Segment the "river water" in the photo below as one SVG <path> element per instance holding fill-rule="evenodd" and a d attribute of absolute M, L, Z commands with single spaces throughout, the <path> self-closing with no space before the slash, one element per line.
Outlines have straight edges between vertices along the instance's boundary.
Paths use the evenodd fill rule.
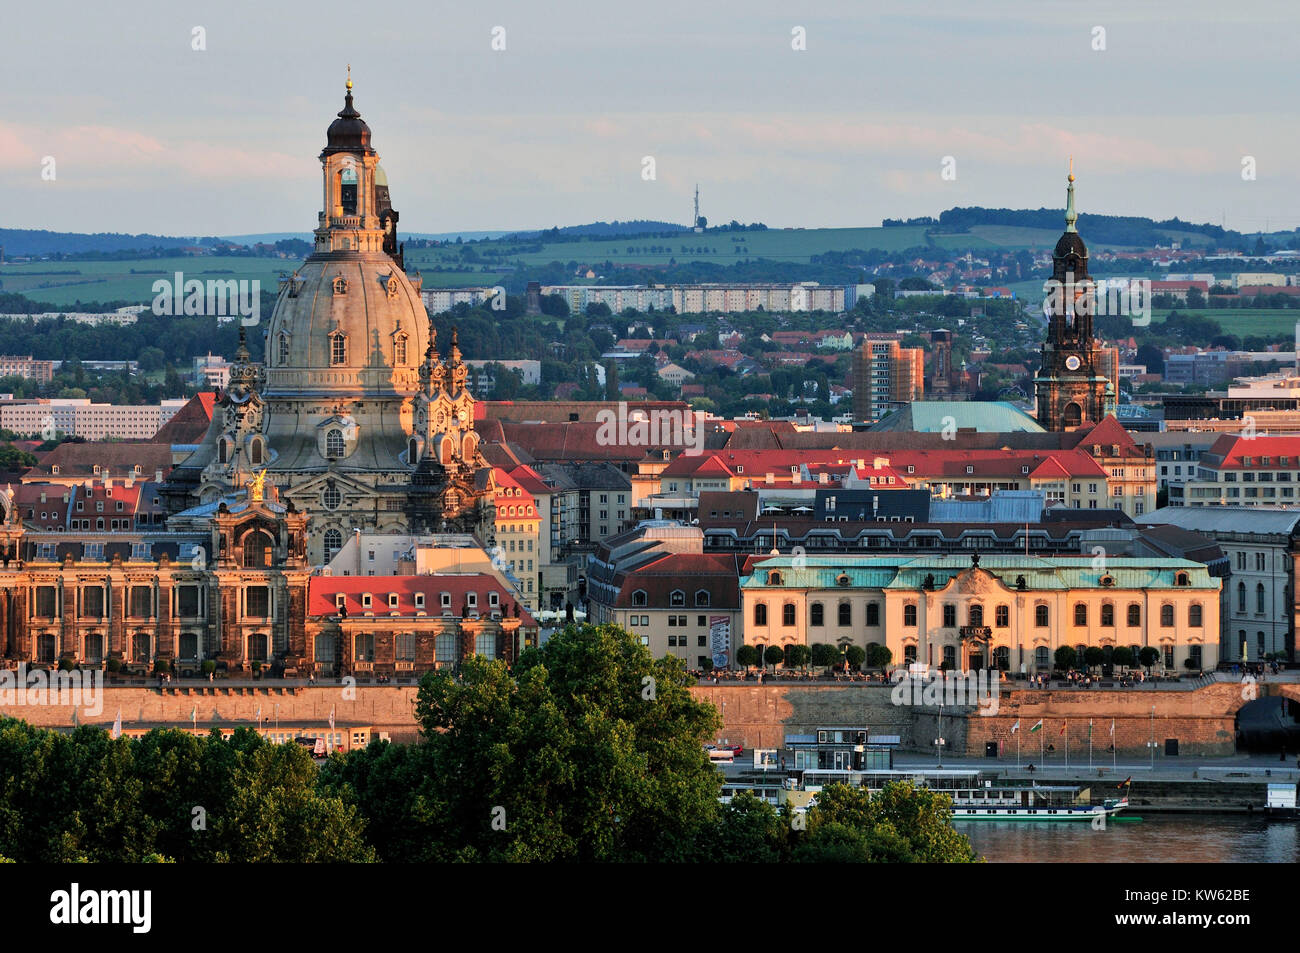
<path fill-rule="evenodd" d="M 1300 863 L 1300 821 L 1268 821 L 1247 815 L 1147 815 L 1139 822 L 1109 821 L 1105 830 L 1093 830 L 1089 823 L 955 822 L 956 829 L 967 836 L 978 853 L 991 863 L 1182 863 Z"/>

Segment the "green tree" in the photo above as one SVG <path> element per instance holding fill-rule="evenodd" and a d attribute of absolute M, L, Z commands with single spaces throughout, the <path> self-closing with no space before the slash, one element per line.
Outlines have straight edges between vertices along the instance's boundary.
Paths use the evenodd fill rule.
<path fill-rule="evenodd" d="M 866 651 L 860 646 L 854 644 L 848 646 L 845 654 L 845 658 L 849 666 L 855 670 L 860 670 L 867 657 Z"/>
<path fill-rule="evenodd" d="M 1160 659 L 1160 654 L 1158 650 L 1150 646 L 1140 648 L 1138 655 L 1139 664 L 1150 671 Z"/>
<path fill-rule="evenodd" d="M 691 681 L 680 661 L 670 657 L 655 661 L 640 642 L 616 626 L 571 626 L 551 638 L 544 647 L 523 652 L 512 675 L 503 662 L 471 657 L 455 675 L 445 670 L 426 674 L 417 695 L 416 714 L 438 786 L 446 832 L 441 846 L 446 859 L 533 860 L 677 860 L 691 856 L 698 834 L 716 822 L 720 781 L 703 748 L 722 724 L 715 709 L 694 699 L 687 689 Z"/>
<path fill-rule="evenodd" d="M 763 657 L 765 662 L 769 665 L 773 666 L 773 671 L 775 671 L 775 666 L 781 663 L 785 660 L 785 653 L 783 647 L 776 645 L 769 645 L 764 652 Z"/>
<path fill-rule="evenodd" d="M 1077 652 L 1073 647 L 1067 646 L 1061 646 L 1056 649 L 1054 656 L 1055 667 L 1059 670 L 1066 670 L 1074 667 L 1077 662 Z"/>
<path fill-rule="evenodd" d="M 1090 646 L 1085 648 L 1083 655 L 1084 664 L 1091 669 L 1101 666 L 1105 660 L 1105 653 L 1102 648 L 1095 646 Z"/>
<path fill-rule="evenodd" d="M 754 645 L 744 644 L 737 648 L 735 655 L 735 664 L 748 668 L 760 664 L 761 660 L 757 649 Z"/>
<path fill-rule="evenodd" d="M 868 646 L 867 659 L 867 664 L 871 667 L 879 667 L 883 673 L 892 661 L 893 657 L 892 652 L 887 646 L 880 645 L 873 643 Z"/>
<path fill-rule="evenodd" d="M 1135 662 L 1134 655 L 1131 649 L 1126 646 L 1116 646 L 1112 653 L 1112 663 L 1116 666 L 1126 668 L 1131 667 Z"/>

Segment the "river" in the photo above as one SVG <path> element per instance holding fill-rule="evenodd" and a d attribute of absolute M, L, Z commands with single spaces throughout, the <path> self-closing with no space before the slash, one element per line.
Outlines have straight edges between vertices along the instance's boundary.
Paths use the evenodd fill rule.
<path fill-rule="evenodd" d="M 1109 822 L 1105 830 L 1094 830 L 1088 823 L 955 822 L 956 829 L 969 837 L 975 850 L 990 863 L 1181 863 L 1300 863 L 1300 821 L 1269 821 L 1247 815 L 1145 815 L 1142 822 Z"/>

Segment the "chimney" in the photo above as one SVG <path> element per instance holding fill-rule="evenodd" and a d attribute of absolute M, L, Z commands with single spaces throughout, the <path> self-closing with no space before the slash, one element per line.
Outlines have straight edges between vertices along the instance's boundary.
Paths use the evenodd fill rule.
<path fill-rule="evenodd" d="M 163 482 L 163 470 L 160 468 L 156 468 L 155 473 L 155 482 L 159 483 Z"/>

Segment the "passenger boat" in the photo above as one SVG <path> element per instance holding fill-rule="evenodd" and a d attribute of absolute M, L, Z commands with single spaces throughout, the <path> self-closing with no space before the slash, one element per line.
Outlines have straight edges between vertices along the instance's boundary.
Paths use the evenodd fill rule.
<path fill-rule="evenodd" d="M 1099 818 L 1111 818 L 1128 809 L 1128 796 L 1109 798 L 1093 805 L 1090 788 L 1081 786 L 1044 784 L 1031 780 L 1013 780 L 973 769 L 893 769 L 884 770 L 809 769 L 786 772 L 783 778 L 732 777 L 725 781 L 721 800 L 727 804 L 740 790 L 747 790 L 775 805 L 788 804 L 795 812 L 802 812 L 815 803 L 817 794 L 828 784 L 843 783 L 853 787 L 864 787 L 877 795 L 890 782 L 906 782 L 948 795 L 952 801 L 952 821 L 1094 822 Z"/>

